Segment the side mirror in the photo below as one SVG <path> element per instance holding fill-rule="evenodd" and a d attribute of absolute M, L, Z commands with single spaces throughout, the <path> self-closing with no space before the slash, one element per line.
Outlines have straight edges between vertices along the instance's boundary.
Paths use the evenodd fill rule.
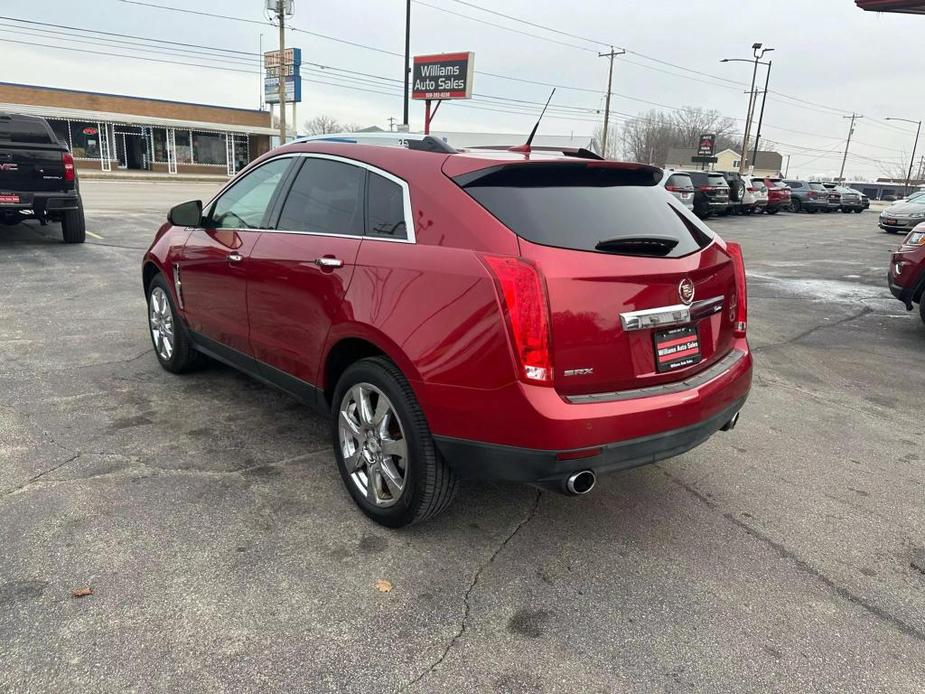
<path fill-rule="evenodd" d="M 196 200 L 179 204 L 171 208 L 168 214 L 168 220 L 173 226 L 194 227 L 202 226 L 202 201 Z"/>

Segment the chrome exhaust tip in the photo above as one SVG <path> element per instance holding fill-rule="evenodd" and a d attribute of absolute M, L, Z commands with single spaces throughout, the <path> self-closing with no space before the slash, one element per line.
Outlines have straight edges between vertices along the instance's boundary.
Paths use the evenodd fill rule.
<path fill-rule="evenodd" d="M 740 416 L 740 412 L 736 412 L 730 420 L 722 427 L 721 426 L 721 431 L 727 432 L 733 430 L 737 424 Z"/>
<path fill-rule="evenodd" d="M 596 476 L 594 472 L 590 470 L 585 470 L 574 473 L 565 480 L 565 488 L 568 494 L 573 495 L 584 495 L 589 493 L 594 488 L 596 481 Z"/>

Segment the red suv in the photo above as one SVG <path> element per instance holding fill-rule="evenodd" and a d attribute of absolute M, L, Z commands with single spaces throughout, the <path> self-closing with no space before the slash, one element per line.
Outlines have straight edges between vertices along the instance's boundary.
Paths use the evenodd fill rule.
<path fill-rule="evenodd" d="M 782 209 L 789 210 L 791 206 L 791 189 L 786 182 L 779 178 L 766 177 L 764 181 L 768 191 L 768 202 L 765 210 L 767 214 L 775 214 Z"/>
<path fill-rule="evenodd" d="M 925 321 L 925 222 L 919 224 L 906 236 L 898 250 L 892 253 L 890 267 L 888 275 L 888 282 L 892 293 L 903 302 L 908 310 L 912 310 L 914 302 L 919 304 L 920 317 Z"/>
<path fill-rule="evenodd" d="M 407 148 L 316 141 L 279 147 L 254 162 L 205 205 L 196 201 L 174 206 L 144 259 L 143 274 L 151 333 L 158 361 L 169 371 L 184 372 L 203 354 L 228 363 L 331 414 L 335 458 L 345 485 L 361 509 L 379 524 L 396 527 L 430 517 L 447 506 L 461 477 L 529 482 L 575 494 L 590 492 L 596 473 L 630 468 L 680 454 L 735 424 L 750 388 L 752 361 L 747 341 L 745 272 L 739 246 L 725 243 L 658 184 L 661 171 L 651 166 L 600 160 L 582 149 L 570 155 L 536 151 L 456 151 L 437 139 L 410 139 Z"/>

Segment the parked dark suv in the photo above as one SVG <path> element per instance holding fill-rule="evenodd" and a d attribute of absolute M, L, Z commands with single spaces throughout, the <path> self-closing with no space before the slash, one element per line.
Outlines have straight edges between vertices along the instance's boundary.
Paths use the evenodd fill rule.
<path fill-rule="evenodd" d="M 142 277 L 155 356 L 166 371 L 187 371 L 203 354 L 224 361 L 315 406 L 331 418 L 332 461 L 357 505 L 376 522 L 395 527 L 429 518 L 447 506 L 460 478 L 496 479 L 544 485 L 573 495 L 590 492 L 597 473 L 626 469 L 682 453 L 735 424 L 750 387 L 752 360 L 748 344 L 745 272 L 740 246 L 725 242 L 658 185 L 663 171 L 647 165 L 603 160 L 581 149 L 566 156 L 528 149 L 459 152 L 437 139 L 405 136 L 409 148 L 312 141 L 281 146 L 256 160 L 205 205 L 198 200 L 175 206 L 143 259 Z"/>
<path fill-rule="evenodd" d="M 811 213 L 827 210 L 829 194 L 824 185 L 820 183 L 798 180 L 787 180 L 786 184 L 790 187 L 790 211 L 795 212 L 805 211 Z"/>
<path fill-rule="evenodd" d="M 59 141 L 45 119 L 32 116 L 12 114 L 0 114 L 0 222 L 10 225 L 34 218 L 44 225 L 49 221 L 61 223 L 63 239 L 66 243 L 83 243 L 85 239 L 85 220 L 74 161 L 67 147 Z"/>
<path fill-rule="evenodd" d="M 678 173 L 686 173 L 691 179 L 695 187 L 694 204 L 694 213 L 703 220 L 714 214 L 727 213 L 730 202 L 729 186 L 722 173 L 692 170 L 688 170 Z"/>

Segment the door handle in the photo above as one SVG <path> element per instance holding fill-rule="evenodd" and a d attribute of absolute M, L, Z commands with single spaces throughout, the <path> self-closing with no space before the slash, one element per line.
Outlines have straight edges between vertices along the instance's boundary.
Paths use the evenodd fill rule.
<path fill-rule="evenodd" d="M 230 263 L 238 263 L 242 261 L 242 256 L 236 252 L 232 252 L 227 257 L 227 261 Z"/>
<path fill-rule="evenodd" d="M 344 266 L 343 260 L 332 256 L 326 256 L 317 258 L 312 262 L 322 268 L 340 268 Z"/>

